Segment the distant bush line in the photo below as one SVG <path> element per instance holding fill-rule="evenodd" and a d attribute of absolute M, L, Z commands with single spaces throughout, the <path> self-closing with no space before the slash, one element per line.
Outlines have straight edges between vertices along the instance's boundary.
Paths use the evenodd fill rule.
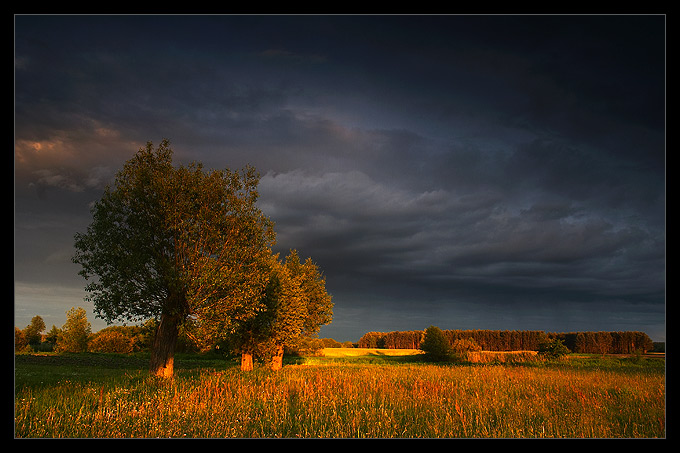
<path fill-rule="evenodd" d="M 628 354 L 651 351 L 654 347 L 653 343 L 646 333 L 635 331 L 548 333 L 541 331 L 495 330 L 443 330 L 445 336 L 451 344 L 458 339 L 473 339 L 484 351 L 537 351 L 542 343 L 555 339 L 560 339 L 571 352 L 580 353 L 615 354 Z M 425 330 L 412 331 L 368 332 L 361 337 L 358 342 L 358 348 L 419 349 Z"/>

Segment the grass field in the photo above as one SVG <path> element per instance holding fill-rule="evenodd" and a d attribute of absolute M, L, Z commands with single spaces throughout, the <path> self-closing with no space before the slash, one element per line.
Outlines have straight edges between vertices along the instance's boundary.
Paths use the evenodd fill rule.
<path fill-rule="evenodd" d="M 552 364 L 539 361 L 453 365 L 427 364 L 415 350 L 390 350 L 326 349 L 323 356 L 290 360 L 279 373 L 262 368 L 242 373 L 235 362 L 212 356 L 189 355 L 176 358 L 176 377 L 168 382 L 147 376 L 148 357 L 102 354 L 15 356 L 15 437 L 204 437 L 314 437 L 337 438 L 429 437 L 516 438 L 520 437 L 597 438 L 665 437 L 665 365 L 663 359 L 578 357 Z"/>

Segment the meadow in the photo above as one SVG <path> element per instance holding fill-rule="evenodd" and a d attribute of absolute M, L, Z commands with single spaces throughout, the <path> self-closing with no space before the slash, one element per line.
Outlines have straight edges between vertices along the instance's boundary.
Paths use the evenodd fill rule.
<path fill-rule="evenodd" d="M 17 355 L 15 359 L 15 437 L 127 438 L 132 437 L 192 438 L 512 438 L 644 438 L 665 437 L 665 360 L 634 357 L 571 356 L 558 362 L 546 362 L 525 356 L 523 360 L 487 359 L 455 365 L 428 364 L 415 350 L 368 350 L 339 348 L 317 357 L 289 358 L 282 370 L 274 373 L 263 367 L 242 373 L 235 362 L 216 356 L 187 355 L 176 358 L 176 377 L 169 381 L 149 377 L 145 356 L 104 354 Z"/>

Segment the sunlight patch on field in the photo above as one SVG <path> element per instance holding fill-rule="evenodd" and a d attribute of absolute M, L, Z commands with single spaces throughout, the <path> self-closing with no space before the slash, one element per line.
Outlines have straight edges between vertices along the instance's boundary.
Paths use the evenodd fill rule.
<path fill-rule="evenodd" d="M 472 363 L 493 363 L 524 362 L 531 361 L 537 358 L 538 354 L 537 351 L 477 351 L 475 352 L 469 352 L 465 358 L 468 361 Z"/>
<path fill-rule="evenodd" d="M 323 356 L 336 358 L 345 357 L 372 356 L 403 356 L 419 354 L 423 352 L 418 349 L 390 349 L 368 348 L 323 348 Z"/>

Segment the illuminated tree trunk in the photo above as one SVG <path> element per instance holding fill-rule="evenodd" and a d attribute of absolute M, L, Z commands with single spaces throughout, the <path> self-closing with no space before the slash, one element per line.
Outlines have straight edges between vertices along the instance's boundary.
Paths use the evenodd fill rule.
<path fill-rule="evenodd" d="M 277 346 L 275 352 L 275 353 L 272 358 L 271 365 L 271 370 L 276 371 L 280 370 L 282 367 L 282 362 L 284 350 L 283 346 Z"/>
<path fill-rule="evenodd" d="M 241 357 L 241 370 L 244 371 L 252 371 L 253 369 L 253 362 L 252 353 L 248 352 L 242 352 Z"/>
<path fill-rule="evenodd" d="M 150 373 L 156 376 L 166 378 L 172 378 L 174 371 L 174 355 L 178 334 L 179 315 L 162 314 L 152 348 L 150 366 Z"/>

